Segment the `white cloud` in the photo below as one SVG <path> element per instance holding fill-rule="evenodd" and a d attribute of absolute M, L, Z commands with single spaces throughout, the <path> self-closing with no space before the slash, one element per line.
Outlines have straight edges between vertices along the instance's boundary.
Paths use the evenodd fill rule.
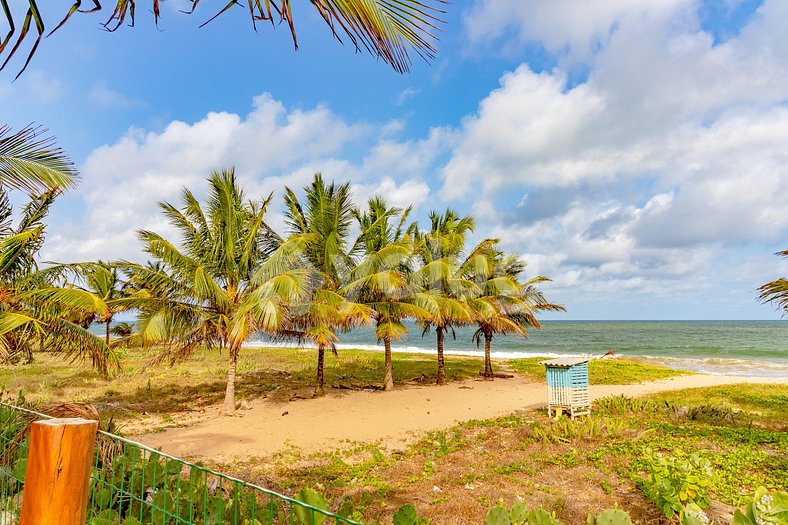
<path fill-rule="evenodd" d="M 539 42 L 551 53 L 565 54 L 573 60 L 587 59 L 595 50 L 605 45 L 619 26 L 646 16 L 662 18 L 682 7 L 693 5 L 694 0 L 597 0 L 593 2 L 582 0 L 477 0 L 464 18 L 464 24 L 471 41 L 476 43 L 493 41 L 507 36 L 516 43 Z"/>
<path fill-rule="evenodd" d="M 89 93 L 89 99 L 96 104 L 102 107 L 111 108 L 115 110 L 122 109 L 128 109 L 140 104 L 140 102 L 132 98 L 128 97 L 122 93 L 109 87 L 106 81 L 102 80 L 95 84 Z"/>
<path fill-rule="evenodd" d="M 395 101 L 395 105 L 399 106 L 403 105 L 406 101 L 418 94 L 421 90 L 414 88 L 410 87 L 401 91 L 398 95 Z"/>
<path fill-rule="evenodd" d="M 341 181 L 352 179 L 359 195 L 383 194 L 394 205 L 424 202 L 430 190 L 422 178 L 429 164 L 444 146 L 444 134 L 437 130 L 424 140 L 399 143 L 390 138 L 391 131 L 384 125 L 377 129 L 366 123 L 348 123 L 323 106 L 307 109 L 288 110 L 282 103 L 265 94 L 255 98 L 252 111 L 244 117 L 229 113 L 210 113 L 195 123 L 173 121 L 159 132 L 131 129 L 115 143 L 98 148 L 90 154 L 81 169 L 83 181 L 78 191 L 64 198 L 73 208 L 75 199 L 81 200 L 84 215 L 70 223 L 50 225 L 50 236 L 43 255 L 45 259 L 63 261 L 129 258 L 137 261 L 142 257 L 135 233 L 137 229 L 149 229 L 173 236 L 175 232 L 162 220 L 156 204 L 161 201 L 179 203 L 181 188 L 188 187 L 200 197 L 206 190 L 205 180 L 211 170 L 235 166 L 238 179 L 250 197 L 276 194 L 267 219 L 275 228 L 283 229 L 284 223 L 281 213 L 281 190 L 288 185 L 298 192 L 311 181 L 314 173 L 322 172 L 326 178 Z M 358 165 L 345 160 L 352 148 L 360 144 L 366 147 L 363 159 Z"/>
<path fill-rule="evenodd" d="M 788 13 L 788 3 L 766 2 L 737 36 L 715 46 L 713 37 L 700 29 L 694 2 L 601 2 L 593 15 L 581 2 L 481 2 L 467 19 L 472 36 L 498 35 L 514 24 L 525 39 L 541 41 L 548 49 L 592 47 L 598 33 L 608 35 L 591 53 L 584 53 L 589 70 L 588 81 L 569 88 L 563 69 L 537 74 L 525 64 L 501 77 L 500 86 L 480 102 L 477 113 L 464 119 L 452 156 L 443 169 L 444 192 L 457 199 L 473 195 L 474 208 L 490 221 L 500 220 L 493 211 L 519 192 L 526 194 L 535 188 L 566 188 L 581 195 L 590 188 L 636 185 L 632 196 L 617 195 L 621 205 L 632 210 L 624 220 L 626 242 L 619 237 L 582 244 L 600 260 L 613 260 L 610 251 L 627 249 L 626 243 L 652 247 L 693 246 L 706 243 L 775 242 L 788 228 L 788 155 L 784 154 L 788 131 L 788 54 L 784 53 L 785 33 L 773 20 Z M 570 247 L 581 228 L 565 230 L 559 238 Z M 568 20 L 550 37 L 545 29 L 563 16 Z"/>

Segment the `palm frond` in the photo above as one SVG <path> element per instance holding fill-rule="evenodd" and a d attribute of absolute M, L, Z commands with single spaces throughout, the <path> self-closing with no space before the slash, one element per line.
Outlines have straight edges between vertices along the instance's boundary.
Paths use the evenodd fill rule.
<path fill-rule="evenodd" d="M 78 178 L 78 173 L 72 162 L 62 149 L 56 147 L 54 137 L 44 135 L 48 130 L 38 127 L 28 126 L 13 133 L 8 125 L 1 125 L 0 130 L 0 186 L 16 189 L 21 189 L 30 193 L 39 193 L 52 190 L 63 191 L 74 187 Z"/>

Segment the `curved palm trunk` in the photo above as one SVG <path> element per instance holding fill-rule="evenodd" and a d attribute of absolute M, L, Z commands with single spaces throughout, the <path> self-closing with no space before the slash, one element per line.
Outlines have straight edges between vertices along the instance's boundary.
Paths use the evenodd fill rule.
<path fill-rule="evenodd" d="M 228 376 L 223 411 L 227 414 L 233 414 L 235 411 L 235 384 L 237 364 L 237 360 L 239 352 L 239 345 L 235 345 L 229 349 L 229 355 Z"/>
<path fill-rule="evenodd" d="M 486 331 L 484 332 L 485 344 L 485 367 L 483 376 L 485 379 L 494 380 L 494 373 L 492 369 L 491 358 L 491 346 L 492 334 Z"/>
<path fill-rule="evenodd" d="M 108 319 L 105 324 L 106 324 L 105 339 L 106 345 L 109 346 L 110 342 L 110 327 L 111 319 Z"/>
<path fill-rule="evenodd" d="M 436 383 L 439 385 L 446 385 L 444 354 L 444 328 L 440 327 L 436 327 L 437 339 L 437 354 L 438 358 L 437 379 Z"/>
<path fill-rule="evenodd" d="M 386 391 L 393 390 L 394 386 L 393 377 L 393 369 L 391 355 L 391 343 L 390 339 L 387 335 L 384 339 L 385 367 L 384 383 L 383 388 Z"/>
<path fill-rule="evenodd" d="M 322 346 L 318 346 L 318 357 L 317 372 L 315 388 L 314 392 L 313 397 L 320 397 L 325 395 L 324 388 L 324 364 L 325 348 Z"/>

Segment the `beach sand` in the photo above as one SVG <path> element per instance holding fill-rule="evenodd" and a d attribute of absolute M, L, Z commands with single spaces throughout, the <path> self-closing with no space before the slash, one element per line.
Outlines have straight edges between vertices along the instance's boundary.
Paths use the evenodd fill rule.
<path fill-rule="evenodd" d="M 284 403 L 272 402 L 264 399 L 252 400 L 247 410 L 240 410 L 233 416 L 220 415 L 218 407 L 210 409 L 184 426 L 135 437 L 140 442 L 179 457 L 210 458 L 214 461 L 230 461 L 236 458 L 263 458 L 292 449 L 305 453 L 349 447 L 355 442 L 374 442 L 389 450 L 399 449 L 415 441 L 426 431 L 444 429 L 460 421 L 491 418 L 546 405 L 546 387 L 544 383 L 529 381 L 518 375 L 513 378 L 492 381 L 472 380 L 441 386 L 415 386 L 399 387 L 390 392 L 336 391 L 317 399 L 300 399 Z M 591 385 L 591 399 L 621 394 L 636 396 L 669 390 L 743 383 L 788 384 L 788 380 L 734 376 L 702 375 L 698 374 L 632 385 Z"/>

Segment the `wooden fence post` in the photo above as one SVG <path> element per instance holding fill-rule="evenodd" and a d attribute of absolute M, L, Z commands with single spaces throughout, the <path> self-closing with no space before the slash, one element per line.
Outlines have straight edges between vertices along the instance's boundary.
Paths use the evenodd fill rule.
<path fill-rule="evenodd" d="M 98 422 L 81 419 L 52 419 L 33 422 L 31 426 L 22 508 L 19 525 L 84 525 L 86 521 L 86 512 L 89 486 Z"/>

